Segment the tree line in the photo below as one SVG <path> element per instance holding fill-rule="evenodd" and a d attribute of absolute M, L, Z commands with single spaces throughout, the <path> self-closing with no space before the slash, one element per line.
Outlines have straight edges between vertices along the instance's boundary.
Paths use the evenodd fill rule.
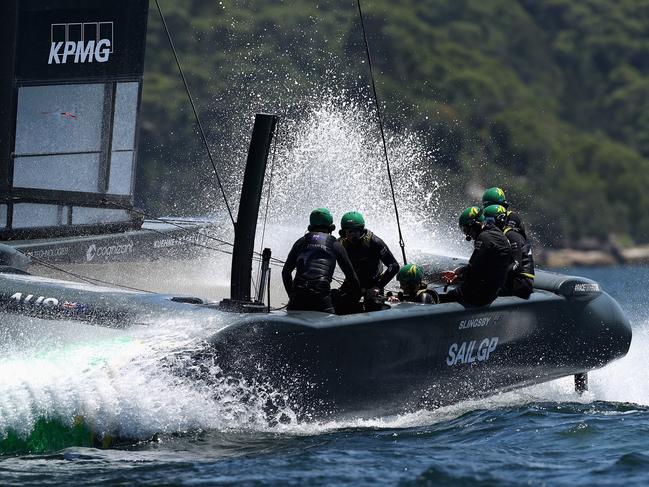
<path fill-rule="evenodd" d="M 615 239 L 626 244 L 649 242 L 649 171 L 649 0 L 489 0 L 363 0 L 363 8 L 385 120 L 391 130 L 411 129 L 422 135 L 435 157 L 426 162 L 433 169 L 446 169 L 449 176 L 443 191 L 454 211 L 474 195 L 470 189 L 502 185 L 543 245 L 570 246 Z M 301 96 L 321 90 L 325 78 L 331 89 L 367 95 L 369 80 L 356 3 L 352 0 L 267 0 L 161 2 L 218 164 L 226 168 L 235 165 L 231 158 L 248 145 L 249 129 L 241 116 L 263 110 L 284 113 L 298 109 Z M 153 213 L 203 212 L 206 202 L 187 195 L 214 194 L 214 177 L 197 134 L 197 128 L 156 10 L 150 9 L 137 186 L 138 203 Z M 226 185 L 236 186 L 236 171 L 224 171 Z"/>

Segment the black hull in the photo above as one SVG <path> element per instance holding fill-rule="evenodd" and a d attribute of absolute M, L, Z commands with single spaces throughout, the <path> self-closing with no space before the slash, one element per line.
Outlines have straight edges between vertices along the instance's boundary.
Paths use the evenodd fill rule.
<path fill-rule="evenodd" d="M 145 221 L 141 229 L 118 233 L 100 234 L 43 239 L 13 240 L 2 242 L 24 254 L 33 258 L 35 264 L 42 260 L 50 264 L 89 264 L 126 261 L 144 261 L 166 256 L 175 257 L 190 253 L 203 246 L 210 247 L 214 245 L 207 235 L 212 224 L 204 222 L 179 222 L 159 220 L 160 221 Z"/>
<path fill-rule="evenodd" d="M 547 381 L 599 368 L 627 353 L 631 339 L 631 328 L 616 302 L 604 292 L 593 299 L 576 302 L 540 290 L 527 302 L 514 298 L 500 298 L 488 308 L 466 309 L 455 303 L 434 306 L 401 304 L 391 310 L 344 317 L 323 316 L 319 313 L 298 312 L 249 320 L 244 324 L 232 325 L 212 338 L 217 357 L 226 374 L 239 375 L 262 383 L 267 382 L 288 394 L 306 416 L 375 416 L 436 407 Z"/>
<path fill-rule="evenodd" d="M 437 305 L 398 304 L 390 310 L 342 316 L 313 312 L 280 312 L 254 314 L 226 313 L 200 299 L 121 291 L 31 276 L 0 272 L 0 323 L 10 323 L 9 316 L 18 314 L 49 319 L 76 320 L 85 325 L 121 328 L 151 323 L 173 316 L 206 323 L 218 316 L 223 325 L 208 341 L 204 353 L 212 354 L 224 374 L 285 393 L 289 403 L 302 418 L 341 417 L 369 417 L 436 407 L 547 381 L 599 368 L 627 353 L 631 340 L 631 326 L 617 303 L 590 280 L 540 272 L 537 281 L 540 288 L 527 301 L 512 297 L 499 298 L 487 308 L 466 308 L 456 303 Z"/>

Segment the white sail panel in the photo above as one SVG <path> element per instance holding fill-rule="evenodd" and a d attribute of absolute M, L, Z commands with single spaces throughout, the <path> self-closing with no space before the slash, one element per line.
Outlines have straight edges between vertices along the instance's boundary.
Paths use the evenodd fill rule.
<path fill-rule="evenodd" d="M 109 185 L 107 193 L 119 195 L 128 195 L 132 194 L 132 188 L 134 157 L 134 151 L 126 151 L 124 152 L 112 152 L 111 156 L 110 169 Z"/>
<path fill-rule="evenodd" d="M 30 188 L 52 190 L 73 191 L 94 193 L 98 192 L 98 183 L 100 160 L 100 154 L 74 154 L 22 157 L 16 159 L 14 167 L 14 188 Z"/>
<path fill-rule="evenodd" d="M 80 84 L 20 87 L 18 91 L 18 104 L 16 124 L 15 154 L 19 156 L 25 154 L 39 154 L 97 152 L 101 151 L 102 124 L 104 101 L 104 83 Z"/>
<path fill-rule="evenodd" d="M 72 225 L 83 224 L 115 223 L 124 222 L 128 222 L 130 218 L 129 212 L 125 210 L 88 207 L 78 207 L 74 206 L 72 213 Z"/>
<path fill-rule="evenodd" d="M 14 204 L 13 211 L 13 218 L 12 227 L 16 229 L 25 228 L 48 227 L 58 226 L 65 223 L 63 213 L 63 207 L 59 205 L 28 203 Z"/>

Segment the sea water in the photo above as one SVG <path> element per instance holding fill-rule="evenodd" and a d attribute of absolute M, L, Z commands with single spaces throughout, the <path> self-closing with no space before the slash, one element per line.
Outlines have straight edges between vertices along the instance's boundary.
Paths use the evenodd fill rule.
<path fill-rule="evenodd" d="M 5 319 L 0 326 L 0 485 L 76 484 L 147 485 L 473 485 L 645 484 L 649 478 L 649 386 L 646 353 L 649 348 L 649 315 L 645 303 L 649 269 L 643 266 L 599 269 L 565 269 L 570 273 L 594 278 L 619 301 L 633 324 L 633 339 L 628 356 L 590 375 L 590 392 L 578 397 L 571 378 L 430 411 L 424 410 L 402 415 L 336 422 L 297 422 L 289 405 L 273 391 L 231 381 L 221 376 L 217 358 L 200 354 L 204 339 L 224 324 L 222 315 L 202 324 L 170 318 L 153 326 L 114 330 L 32 318 Z M 312 206 L 329 206 L 337 217 L 349 209 L 364 211 L 369 227 L 386 240 L 398 256 L 397 234 L 389 188 L 383 175 L 382 150 L 375 135 L 359 129 L 367 118 L 362 106 L 346 107 L 327 99 L 309 112 L 307 123 L 299 120 L 277 151 L 265 234 L 261 208 L 258 247 L 270 245 L 276 257 L 284 258 L 292 242 L 304 232 Z M 407 192 L 431 176 L 423 163 L 435 154 L 424 154 L 415 136 L 388 135 L 399 193 L 420 196 L 400 198 L 403 230 L 408 250 L 444 251 L 456 255 L 467 255 L 471 248 L 442 216 L 449 211 L 428 184 L 411 193 Z M 226 258 L 206 254 L 199 263 L 120 265 L 118 271 L 96 266 L 114 280 L 123 275 L 140 287 L 169 291 L 169 287 L 190 283 L 194 292 L 204 290 L 212 299 L 227 295 L 229 264 Z M 285 301 L 276 267 L 272 289 L 275 305 Z M 263 409 L 268 400 L 279 405 L 276 418 L 268 418 Z M 185 280 L 176 278 L 182 268 Z"/>
<path fill-rule="evenodd" d="M 63 342 L 49 352 L 33 355 L 27 350 L 4 350 L 0 365 L 0 427 L 5 437 L 0 465 L 0 485 L 54 484 L 177 485 L 249 484 L 304 485 L 467 485 L 646 484 L 649 464 L 649 387 L 646 352 L 649 347 L 649 312 L 645 307 L 644 283 L 649 279 L 648 267 L 620 267 L 601 269 L 568 269 L 572 273 L 596 279 L 619 301 L 632 322 L 634 335 L 629 355 L 590 376 L 590 391 L 581 397 L 574 393 L 571 378 L 432 411 L 346 422 L 298 423 L 293 420 L 271 426 L 264 420 L 261 402 L 243 402 L 231 384 L 221 384 L 221 393 L 185 380 L 160 361 L 175 350 L 191 348 L 202 333 L 190 323 L 166 323 L 154 330 L 110 335 L 91 341 Z M 126 442 L 102 449 L 92 434 L 128 438 Z"/>

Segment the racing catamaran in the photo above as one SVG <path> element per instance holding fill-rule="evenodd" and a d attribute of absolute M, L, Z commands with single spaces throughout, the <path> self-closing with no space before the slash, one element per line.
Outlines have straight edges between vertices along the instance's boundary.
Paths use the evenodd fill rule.
<path fill-rule="evenodd" d="M 11 323 L 11 315 L 33 316 L 46 320 L 72 320 L 83 326 L 123 328 L 157 322 L 171 315 L 198 323 L 221 314 L 224 325 L 207 340 L 202 354 L 211 353 L 224 375 L 267 386 L 284 393 L 301 419 L 342 416 L 370 417 L 439 406 L 573 375 L 580 392 L 588 387 L 585 374 L 627 354 L 631 340 L 631 326 L 617 303 L 592 280 L 538 271 L 532 298 L 500 297 L 488 307 L 470 308 L 457 303 L 430 305 L 400 303 L 387 310 L 340 316 L 316 312 L 273 310 L 263 303 L 263 288 L 256 297 L 251 295 L 251 272 L 255 231 L 266 164 L 277 120 L 274 115 L 256 115 L 236 223 L 230 298 L 215 303 L 199 298 L 95 286 L 31 275 L 22 253 L 57 259 L 77 255 L 88 260 L 133 254 L 147 230 L 133 215 L 133 178 L 136 154 L 137 109 L 141 84 L 147 0 L 120 0 L 109 5 L 97 0 L 85 0 L 79 10 L 70 10 L 68 0 L 46 0 L 38 3 L 16 0 L 2 3 L 2 18 L 16 37 L 8 55 L 13 68 L 11 80 L 2 80 L 2 94 L 10 103 L 0 103 L 2 119 L 0 224 L 10 246 L 0 246 L 0 313 L 3 323 Z M 435 283 L 442 270 L 457 267 L 463 261 L 429 254 L 424 268 Z M 32 237 L 55 236 L 69 243 L 53 243 L 51 249 L 34 247 Z M 73 248 L 80 241 L 79 251 L 57 252 L 59 244 Z M 73 136 L 60 132 L 74 122 Z M 128 37 L 140 50 L 125 49 Z M 266 272 L 271 258 L 268 250 L 263 257 Z M 91 238 L 78 233 L 79 229 L 95 232 Z M 97 238 L 114 239 L 99 245 Z M 83 68 L 84 77 L 71 76 Z M 59 174 L 80 176 L 71 180 Z M 160 232 L 181 230 L 173 226 Z"/>

